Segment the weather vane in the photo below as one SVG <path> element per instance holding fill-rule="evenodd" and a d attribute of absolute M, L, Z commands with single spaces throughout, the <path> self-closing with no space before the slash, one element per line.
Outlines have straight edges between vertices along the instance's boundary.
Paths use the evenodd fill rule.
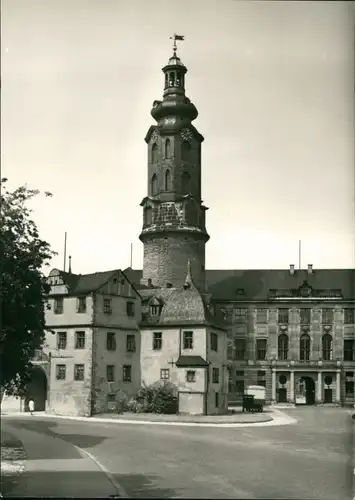
<path fill-rule="evenodd" d="M 173 40 L 173 46 L 174 56 L 176 56 L 177 47 L 176 42 L 177 41 L 184 41 L 184 36 L 175 34 L 169 38 Z"/>

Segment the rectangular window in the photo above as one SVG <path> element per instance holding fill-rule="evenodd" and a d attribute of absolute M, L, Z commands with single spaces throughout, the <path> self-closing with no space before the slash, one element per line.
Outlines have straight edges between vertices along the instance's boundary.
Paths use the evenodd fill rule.
<path fill-rule="evenodd" d="M 311 309 L 307 309 L 303 308 L 301 309 L 300 310 L 300 323 L 303 325 L 309 325 L 310 323 L 311 313 Z"/>
<path fill-rule="evenodd" d="M 58 332 L 57 337 L 57 349 L 66 349 L 67 347 L 67 332 Z"/>
<path fill-rule="evenodd" d="M 112 300 L 109 298 L 104 298 L 103 301 L 103 310 L 104 314 L 112 314 Z"/>
<path fill-rule="evenodd" d="M 77 381 L 83 381 L 84 379 L 84 364 L 75 364 L 74 367 L 74 380 Z"/>
<path fill-rule="evenodd" d="M 258 308 L 257 311 L 256 318 L 256 322 L 259 323 L 267 323 L 268 319 L 268 309 L 264 308 Z"/>
<path fill-rule="evenodd" d="M 84 349 L 85 347 L 85 332 L 79 331 L 77 332 L 75 332 L 75 348 L 78 349 Z"/>
<path fill-rule="evenodd" d="M 240 370 L 236 371 L 236 378 L 243 378 L 244 376 L 244 371 L 238 371 Z"/>
<path fill-rule="evenodd" d="M 218 384 L 219 382 L 219 368 L 217 368 L 213 367 L 212 372 L 212 383 L 214 383 Z"/>
<path fill-rule="evenodd" d="M 235 360 L 244 360 L 246 355 L 246 340 L 244 339 L 235 339 Z"/>
<path fill-rule="evenodd" d="M 344 342 L 344 361 L 354 361 L 354 339 L 345 339 Z"/>
<path fill-rule="evenodd" d="M 236 380 L 235 389 L 236 387 L 236 395 L 239 396 L 243 396 L 244 394 L 244 380 Z"/>
<path fill-rule="evenodd" d="M 247 320 L 247 309 L 245 308 L 235 308 L 234 311 L 235 322 L 238 323 L 245 323 Z"/>
<path fill-rule="evenodd" d="M 126 306 L 126 308 L 127 316 L 132 317 L 134 317 L 135 313 L 135 306 L 134 302 L 130 301 L 127 301 Z"/>
<path fill-rule="evenodd" d="M 281 324 L 288 324 L 289 322 L 289 309 L 284 308 L 280 308 L 279 310 L 278 308 L 278 323 Z"/>
<path fill-rule="evenodd" d="M 66 378 L 66 365 L 64 364 L 57 364 L 56 367 L 56 380 L 65 380 Z"/>
<path fill-rule="evenodd" d="M 259 360 L 264 360 L 266 359 L 267 347 L 267 340 L 265 339 L 257 339 L 256 342 L 256 359 Z"/>
<path fill-rule="evenodd" d="M 333 322 L 333 310 L 331 309 L 323 309 L 322 312 L 322 324 L 332 324 Z"/>
<path fill-rule="evenodd" d="M 186 381 L 189 382 L 195 382 L 196 380 L 196 371 L 192 370 L 187 370 L 186 375 Z"/>
<path fill-rule="evenodd" d="M 160 379 L 164 380 L 168 380 L 170 377 L 170 370 L 168 369 L 161 369 L 160 372 Z"/>
<path fill-rule="evenodd" d="M 107 401 L 111 403 L 117 402 L 116 401 L 116 394 L 114 393 L 110 393 L 112 394 L 108 394 L 107 397 Z"/>
<path fill-rule="evenodd" d="M 345 310 L 344 308 L 344 324 L 348 325 L 351 324 L 355 324 L 355 310 L 350 308 L 346 308 Z"/>
<path fill-rule="evenodd" d="M 132 380 L 132 366 L 130 365 L 123 365 L 123 382 L 131 382 Z"/>
<path fill-rule="evenodd" d="M 354 372 L 350 371 L 351 372 L 345 372 L 345 376 L 348 378 L 353 378 L 354 376 Z"/>
<path fill-rule="evenodd" d="M 228 368 L 228 391 L 229 393 L 233 392 L 234 387 L 233 382 L 233 377 L 232 372 L 230 368 Z"/>
<path fill-rule="evenodd" d="M 153 332 L 153 350 L 161 350 L 162 348 L 162 332 Z"/>
<path fill-rule="evenodd" d="M 191 331 L 186 331 L 184 332 L 183 333 L 183 348 L 186 349 L 193 349 L 193 332 Z"/>
<path fill-rule="evenodd" d="M 77 312 L 80 313 L 85 313 L 86 311 L 86 297 L 78 297 L 77 302 Z"/>
<path fill-rule="evenodd" d="M 116 336 L 114 332 L 107 332 L 106 342 L 106 346 L 107 350 L 111 351 L 115 351 L 116 349 Z"/>
<path fill-rule="evenodd" d="M 353 398 L 354 394 L 354 381 L 347 380 L 346 382 L 345 380 L 345 396 L 349 398 Z"/>
<path fill-rule="evenodd" d="M 217 334 L 213 333 L 212 332 L 210 337 L 211 343 L 211 350 L 217 352 L 218 350 L 218 338 Z"/>
<path fill-rule="evenodd" d="M 107 382 L 114 382 L 115 378 L 115 366 L 113 365 L 107 365 L 106 368 L 106 378 Z"/>
<path fill-rule="evenodd" d="M 61 296 L 61 298 L 55 298 L 54 301 L 54 314 L 63 314 L 63 304 L 64 300 Z"/>
<path fill-rule="evenodd" d="M 215 407 L 218 408 L 219 406 L 219 394 L 217 391 L 215 394 Z"/>
<path fill-rule="evenodd" d="M 127 334 L 126 339 L 126 351 L 129 352 L 134 352 L 136 351 L 135 336 L 134 334 Z"/>
<path fill-rule="evenodd" d="M 265 388 L 266 384 L 266 380 L 265 379 L 266 375 L 265 371 L 258 371 L 257 374 L 257 385 L 264 386 Z"/>

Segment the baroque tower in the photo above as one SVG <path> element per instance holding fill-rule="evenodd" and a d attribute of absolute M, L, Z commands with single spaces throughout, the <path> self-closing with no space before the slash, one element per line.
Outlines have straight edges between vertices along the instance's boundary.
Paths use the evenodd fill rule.
<path fill-rule="evenodd" d="M 201 145 L 204 138 L 191 123 L 198 115 L 197 109 L 185 94 L 185 77 L 187 69 L 176 54 L 176 39 L 184 39 L 174 35 L 173 55 L 162 70 L 165 78 L 163 97 L 163 101 L 154 101 L 151 113 L 157 124 L 150 127 L 145 139 L 148 146 L 148 194 L 141 203 L 143 210 L 143 227 L 140 238 L 144 245 L 144 256 L 142 284 L 162 287 L 183 285 L 186 277 L 187 262 L 191 262 L 192 274 L 197 287 L 203 293 L 205 289 L 205 245 L 209 238 L 205 226 L 205 213 L 207 209 L 203 204 L 201 197 Z"/>

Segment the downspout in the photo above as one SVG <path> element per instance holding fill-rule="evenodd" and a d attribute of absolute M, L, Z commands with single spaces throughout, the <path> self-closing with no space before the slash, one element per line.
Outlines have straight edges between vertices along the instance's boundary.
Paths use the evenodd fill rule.
<path fill-rule="evenodd" d="M 208 340 L 208 328 L 206 328 L 206 360 L 208 364 L 207 363 L 206 370 L 206 386 L 205 403 L 204 414 L 207 415 L 208 409 L 208 399 L 210 380 L 210 364 L 208 360 L 209 352 L 208 345 L 209 347 Z"/>
<path fill-rule="evenodd" d="M 92 416 L 95 412 L 96 394 L 95 390 L 96 386 L 96 382 L 95 378 L 96 372 L 95 368 L 96 352 L 96 344 L 97 340 L 95 323 L 96 325 L 96 296 L 94 291 L 91 295 L 92 299 L 92 337 L 91 360 L 91 380 L 90 403 L 90 416 Z"/>

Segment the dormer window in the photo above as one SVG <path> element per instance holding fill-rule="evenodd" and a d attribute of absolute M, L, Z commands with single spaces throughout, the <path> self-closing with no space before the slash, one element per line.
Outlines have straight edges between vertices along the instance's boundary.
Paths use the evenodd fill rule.
<path fill-rule="evenodd" d="M 154 304 L 150 305 L 150 315 L 153 316 L 159 316 L 161 311 L 161 306 L 157 304 Z"/>

